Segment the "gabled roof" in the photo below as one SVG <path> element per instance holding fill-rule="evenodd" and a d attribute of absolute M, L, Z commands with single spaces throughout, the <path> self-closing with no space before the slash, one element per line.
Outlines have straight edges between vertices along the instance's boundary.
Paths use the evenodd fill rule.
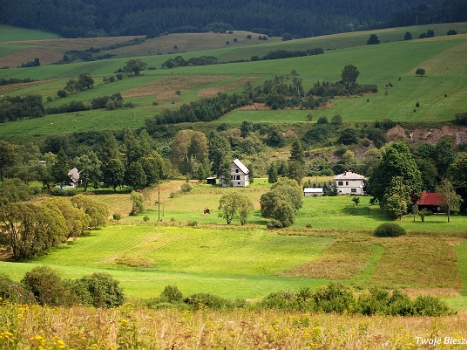
<path fill-rule="evenodd" d="M 341 174 L 334 176 L 334 180 L 365 180 L 365 177 L 362 175 L 354 173 L 350 171 L 348 171 Z"/>
<path fill-rule="evenodd" d="M 323 188 L 305 188 L 303 189 L 304 193 L 323 193 Z"/>
<path fill-rule="evenodd" d="M 236 159 L 231 162 L 234 164 L 246 175 L 249 173 L 249 169 L 238 159 Z"/>
<path fill-rule="evenodd" d="M 440 206 L 444 204 L 445 204 L 445 200 L 441 197 L 441 195 L 435 192 L 430 193 L 426 192 L 423 192 L 421 198 L 417 201 L 417 205 L 426 206 Z"/>
<path fill-rule="evenodd" d="M 78 182 L 80 177 L 79 172 L 77 168 L 72 168 L 68 173 L 68 175 L 73 182 Z"/>

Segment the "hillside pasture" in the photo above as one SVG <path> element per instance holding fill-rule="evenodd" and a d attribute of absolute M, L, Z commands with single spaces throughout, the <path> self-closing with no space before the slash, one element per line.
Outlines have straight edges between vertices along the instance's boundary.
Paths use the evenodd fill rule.
<path fill-rule="evenodd" d="M 141 76 L 128 78 L 108 84 L 102 84 L 102 77 L 111 75 L 125 64 L 126 59 L 118 59 L 53 66 L 43 66 L 31 68 L 0 70 L 0 77 L 29 78 L 46 81 L 45 83 L 8 88 L 8 95 L 40 94 L 45 97 L 55 97 L 58 90 L 63 88 L 70 77 L 76 77 L 83 72 L 89 72 L 94 75 L 95 88 L 45 103 L 45 106 L 55 106 L 77 100 L 87 103 L 94 98 L 119 92 L 126 96 L 125 102 L 131 102 L 136 106 L 131 110 L 106 111 L 102 110 L 84 111 L 80 113 L 49 116 L 40 120 L 24 120 L 18 123 L 6 123 L 0 126 L 0 138 L 10 140 L 19 135 L 15 129 L 21 128 L 23 138 L 43 137 L 59 133 L 64 134 L 79 131 L 111 129 L 119 130 L 127 126 L 134 128 L 143 127 L 145 118 L 154 116 L 164 108 L 178 108 L 181 103 L 188 103 L 204 96 L 227 90 L 241 92 L 241 82 L 252 81 L 254 86 L 261 84 L 266 79 L 273 79 L 276 74 L 288 75 L 294 69 L 300 74 L 306 91 L 316 82 L 325 80 L 338 81 L 344 65 L 351 63 L 356 65 L 361 73 L 358 82 L 376 84 L 380 92 L 363 96 L 333 98 L 326 109 L 311 110 L 278 110 L 246 109 L 234 111 L 222 117 L 218 122 L 239 124 L 243 121 L 284 123 L 289 122 L 311 123 L 305 118 L 311 112 L 313 116 L 313 122 L 321 116 L 341 115 L 345 123 L 367 123 L 388 118 L 394 121 L 421 123 L 448 121 L 454 119 L 455 114 L 465 110 L 464 100 L 467 84 L 464 55 L 466 49 L 464 33 L 454 36 L 439 37 L 434 40 L 417 40 L 356 47 L 327 51 L 322 55 L 287 59 L 178 68 L 168 70 L 159 69 L 143 72 Z M 152 87 L 165 90 L 157 99 L 159 106 L 152 105 L 156 97 L 130 93 L 136 91 L 147 91 Z M 151 66 L 159 66 L 168 58 L 175 55 L 139 57 Z M 58 119 L 76 119 L 81 119 L 79 124 L 66 123 L 60 128 L 44 128 L 42 124 L 59 123 Z M 424 77 L 416 77 L 413 70 L 426 64 L 428 72 Z M 454 75 L 443 73 L 449 68 L 459 73 Z M 204 84 L 194 83 L 180 83 L 190 81 L 204 82 Z M 415 107 L 418 101 L 420 107 Z M 180 97 L 176 92 L 181 91 Z M 109 117 L 113 122 L 109 124 Z"/>
<path fill-rule="evenodd" d="M 37 40 L 56 39 L 60 37 L 55 34 L 43 31 L 29 29 L 9 26 L 7 25 L 0 25 L 0 42 L 26 41 L 33 40 Z"/>

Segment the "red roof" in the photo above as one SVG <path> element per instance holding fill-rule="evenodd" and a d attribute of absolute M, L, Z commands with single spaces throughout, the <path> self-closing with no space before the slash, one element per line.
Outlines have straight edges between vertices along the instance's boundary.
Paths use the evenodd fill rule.
<path fill-rule="evenodd" d="M 428 206 L 439 206 L 445 203 L 445 201 L 441 196 L 441 195 L 435 192 L 431 193 L 425 192 L 423 192 L 421 198 L 417 201 L 417 205 Z"/>

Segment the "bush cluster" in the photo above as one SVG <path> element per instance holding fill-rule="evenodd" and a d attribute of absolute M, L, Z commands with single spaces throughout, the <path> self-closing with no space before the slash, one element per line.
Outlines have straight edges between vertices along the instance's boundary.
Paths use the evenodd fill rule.
<path fill-rule="evenodd" d="M 208 293 L 199 293 L 191 295 L 185 298 L 177 287 L 172 285 L 167 285 L 161 293 L 159 297 L 150 299 L 145 302 L 145 305 L 150 308 L 160 309 L 175 308 L 183 310 L 200 310 L 204 309 L 221 310 L 231 310 L 237 308 L 245 307 L 247 303 L 243 300 L 237 300 L 233 301 Z"/>
<path fill-rule="evenodd" d="M 397 237 L 406 234 L 406 230 L 402 227 L 397 224 L 393 223 L 386 223 L 379 225 L 376 229 L 374 233 L 375 236 L 380 237 Z"/>
<path fill-rule="evenodd" d="M 124 300 L 124 294 L 118 282 L 110 275 L 106 273 L 96 273 L 74 280 L 63 280 L 55 270 L 45 266 L 39 266 L 26 273 L 20 283 L 15 282 L 5 275 L 0 274 L 0 297 L 5 300 L 15 303 L 31 304 L 36 303 L 41 305 L 60 306 L 66 306 L 81 305 L 105 308 L 117 307 L 123 304 Z"/>
<path fill-rule="evenodd" d="M 449 315 L 453 313 L 445 303 L 438 298 L 431 296 L 420 296 L 412 301 L 407 295 L 396 290 L 391 293 L 385 290 L 377 288 L 366 290 L 357 295 L 352 288 L 345 287 L 341 284 L 331 282 L 328 286 L 320 287 L 313 291 L 309 288 L 303 288 L 296 292 L 280 291 L 272 293 L 256 303 L 249 303 L 243 300 L 230 301 L 208 293 L 198 293 L 185 298 L 176 286 L 167 285 L 158 298 L 153 298 L 145 302 L 146 306 L 157 309 L 164 308 L 175 308 L 185 310 L 189 309 L 194 310 L 206 309 L 221 310 L 230 310 L 236 308 L 249 308 L 255 310 L 275 309 L 287 311 L 295 311 L 315 313 L 333 313 L 344 314 L 344 313 L 365 315 L 434 316 Z"/>
<path fill-rule="evenodd" d="M 261 309 L 271 309 L 290 310 L 317 313 L 337 313 L 341 314 L 345 313 L 367 315 L 389 315 L 412 316 L 435 316 L 448 315 L 453 313 L 445 303 L 438 298 L 431 296 L 418 296 L 415 300 L 411 300 L 407 295 L 396 290 L 391 293 L 381 289 L 375 288 L 365 291 L 357 296 L 352 289 L 336 283 L 331 283 L 327 286 L 312 291 L 308 288 L 303 288 L 296 293 L 283 291 L 272 293 L 259 302 L 254 307 Z"/>

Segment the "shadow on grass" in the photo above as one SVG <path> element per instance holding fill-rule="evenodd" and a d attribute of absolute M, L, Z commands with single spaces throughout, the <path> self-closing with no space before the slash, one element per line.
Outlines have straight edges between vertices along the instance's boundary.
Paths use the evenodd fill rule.
<path fill-rule="evenodd" d="M 341 209 L 340 210 L 341 213 L 345 215 L 354 216 L 365 216 L 370 218 L 373 220 L 382 222 L 386 222 L 391 219 L 379 208 L 364 206 L 349 206 Z"/>

